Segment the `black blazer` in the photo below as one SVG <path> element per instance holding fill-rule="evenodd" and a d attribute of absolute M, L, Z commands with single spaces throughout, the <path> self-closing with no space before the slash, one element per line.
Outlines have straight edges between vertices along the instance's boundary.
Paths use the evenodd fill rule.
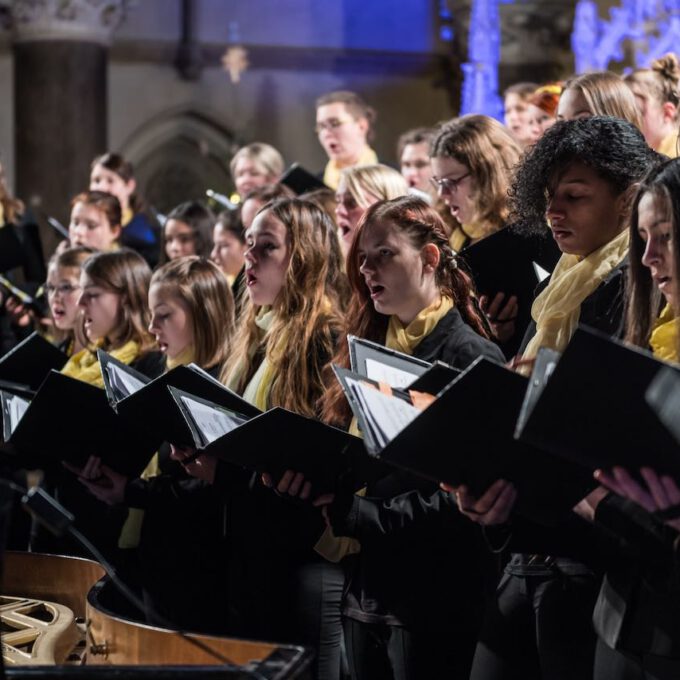
<path fill-rule="evenodd" d="M 445 627 L 449 630 L 475 631 L 479 624 L 482 600 L 487 586 L 494 582 L 495 574 L 490 556 L 485 552 L 478 527 L 459 514 L 454 500 L 433 483 L 401 471 L 396 471 L 368 487 L 365 497 L 339 493 L 330 509 L 330 519 L 336 535 L 356 537 L 361 543 L 361 553 L 345 560 L 349 576 L 343 611 L 348 617 L 365 622 L 407 626 L 421 630 Z M 502 363 L 503 354 L 494 343 L 481 337 L 463 321 L 458 310 L 452 309 L 416 348 L 413 356 L 431 361 L 438 359 L 458 368 L 464 368 L 480 355 Z M 455 442 L 455 429 L 451 430 L 451 447 Z"/>
<path fill-rule="evenodd" d="M 678 533 L 660 523 L 642 509 L 630 502 L 615 498 L 596 513 L 597 523 L 618 537 L 622 546 L 622 554 L 607 570 L 594 611 L 593 621 L 598 634 L 607 646 L 638 655 L 649 654 L 676 659 L 680 659 L 680 574 L 677 561 L 680 538 Z"/>

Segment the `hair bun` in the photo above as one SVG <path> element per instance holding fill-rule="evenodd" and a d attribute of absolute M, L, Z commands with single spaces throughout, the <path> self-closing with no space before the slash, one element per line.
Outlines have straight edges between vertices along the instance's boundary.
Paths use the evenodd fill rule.
<path fill-rule="evenodd" d="M 651 68 L 658 73 L 664 78 L 672 81 L 677 84 L 680 79 L 680 65 L 678 61 L 678 57 L 673 53 L 667 53 L 667 54 L 656 60 L 652 63 Z"/>

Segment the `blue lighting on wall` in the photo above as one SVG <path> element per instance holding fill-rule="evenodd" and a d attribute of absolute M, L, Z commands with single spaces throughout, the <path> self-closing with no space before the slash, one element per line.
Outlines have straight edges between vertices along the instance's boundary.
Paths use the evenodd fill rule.
<path fill-rule="evenodd" d="M 611 61 L 621 61 L 624 57 L 624 47 L 627 40 L 633 44 L 635 67 L 648 66 L 655 59 L 670 51 L 677 51 L 680 43 L 680 0 L 623 0 L 620 5 L 610 8 L 608 20 L 600 19 L 596 2 L 592 0 L 579 0 L 576 7 L 572 43 L 575 60 L 575 71 L 579 73 L 597 70 L 606 70 Z"/>

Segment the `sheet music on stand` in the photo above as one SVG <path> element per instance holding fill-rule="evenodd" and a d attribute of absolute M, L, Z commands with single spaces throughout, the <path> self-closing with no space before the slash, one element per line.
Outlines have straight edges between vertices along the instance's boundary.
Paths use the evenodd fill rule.
<path fill-rule="evenodd" d="M 140 380 L 130 373 L 121 368 L 116 364 L 109 362 L 105 368 L 109 380 L 109 384 L 115 395 L 116 401 L 121 401 L 125 398 L 135 393 L 141 389 L 147 384 Z"/>
<path fill-rule="evenodd" d="M 406 388 L 418 378 L 419 374 L 414 373 L 392 366 L 382 363 L 374 359 L 367 358 L 365 363 L 367 377 L 372 380 L 388 384 L 392 387 L 401 389 Z"/>
<path fill-rule="evenodd" d="M 228 410 L 209 406 L 182 393 L 180 398 L 193 421 L 197 432 L 201 437 L 203 446 L 207 446 L 217 439 L 245 423 L 248 419 Z"/>
<path fill-rule="evenodd" d="M 386 395 L 363 381 L 348 378 L 347 383 L 361 408 L 372 438 L 378 448 L 383 448 L 418 416 L 421 411 L 401 398 Z"/>
<path fill-rule="evenodd" d="M 30 401 L 13 394 L 2 391 L 1 396 L 3 415 L 3 421 L 4 439 L 7 440 L 15 429 L 30 405 Z"/>

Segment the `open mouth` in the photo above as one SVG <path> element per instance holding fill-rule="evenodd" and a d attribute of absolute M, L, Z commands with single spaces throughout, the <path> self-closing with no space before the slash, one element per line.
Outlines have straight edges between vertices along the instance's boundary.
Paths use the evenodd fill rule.
<path fill-rule="evenodd" d="M 371 299 L 377 299 L 385 290 L 384 286 L 376 283 L 368 284 Z"/>
<path fill-rule="evenodd" d="M 160 351 L 164 353 L 167 352 L 168 346 L 168 344 L 157 340 L 157 343 Z"/>
<path fill-rule="evenodd" d="M 561 240 L 567 238 L 571 236 L 571 232 L 567 230 L 553 228 L 552 230 L 553 238 L 556 240 Z"/>
<path fill-rule="evenodd" d="M 52 310 L 51 310 L 53 318 L 58 319 L 60 319 L 64 317 L 66 313 L 64 309 L 60 308 L 52 308 Z"/>
<path fill-rule="evenodd" d="M 655 279 L 656 283 L 659 288 L 663 287 L 667 287 L 667 285 L 671 283 L 672 279 L 668 276 L 656 276 Z"/>
<path fill-rule="evenodd" d="M 350 235 L 351 231 L 351 227 L 349 224 L 345 223 L 339 223 L 338 226 L 340 232 L 340 236 L 344 239 L 345 239 Z"/>
<path fill-rule="evenodd" d="M 246 286 L 250 286 L 254 285 L 257 281 L 257 277 L 250 271 L 246 271 Z"/>

